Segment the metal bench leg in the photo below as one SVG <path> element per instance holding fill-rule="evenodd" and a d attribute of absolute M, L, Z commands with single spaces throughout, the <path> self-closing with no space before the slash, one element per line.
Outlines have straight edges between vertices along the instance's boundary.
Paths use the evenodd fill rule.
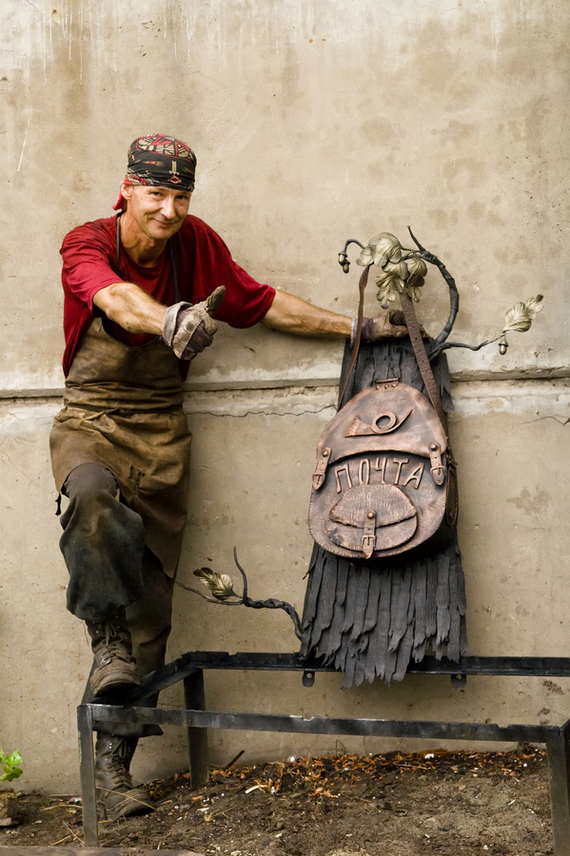
<path fill-rule="evenodd" d="M 563 727 L 550 729 L 547 741 L 547 749 L 550 779 L 550 790 L 553 826 L 554 848 L 554 856 L 570 856 L 570 720 Z"/>
<path fill-rule="evenodd" d="M 209 767 L 208 733 L 206 728 L 188 727 L 187 731 L 188 739 L 191 788 L 199 788 L 208 781 Z M 189 710 L 205 710 L 205 699 L 204 674 L 202 669 L 198 669 L 184 679 L 184 690 L 185 708 Z"/>
<path fill-rule="evenodd" d="M 98 837 L 94 755 L 93 742 L 93 719 L 90 707 L 86 705 L 80 705 L 77 710 L 79 737 L 80 769 L 80 777 L 82 800 L 83 826 L 85 845 L 89 847 L 98 847 Z"/>

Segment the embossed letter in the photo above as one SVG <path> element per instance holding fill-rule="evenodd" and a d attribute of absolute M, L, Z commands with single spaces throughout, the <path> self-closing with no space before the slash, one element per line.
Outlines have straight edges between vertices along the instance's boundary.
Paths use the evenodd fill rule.
<path fill-rule="evenodd" d="M 403 486 L 406 486 L 410 481 L 415 481 L 415 488 L 418 489 L 423 475 L 424 467 L 424 463 L 421 463 L 416 467 L 403 483 Z"/>
<path fill-rule="evenodd" d="M 404 459 L 394 458 L 393 461 L 397 465 L 397 469 L 396 476 L 394 481 L 394 485 L 397 485 L 399 483 L 399 479 L 401 474 L 401 470 L 403 465 L 409 462 L 409 459 Z"/>
<path fill-rule="evenodd" d="M 352 488 L 352 483 L 348 466 L 348 464 L 343 465 L 343 466 L 335 468 L 335 473 L 337 489 L 337 493 L 342 493 L 342 488 L 340 479 L 340 475 L 343 471 L 346 473 L 347 483 L 348 488 Z"/>
<path fill-rule="evenodd" d="M 368 485 L 370 482 L 370 462 L 368 458 L 366 458 L 360 461 L 359 472 L 359 480 L 361 485 Z"/>
<path fill-rule="evenodd" d="M 385 472 L 387 459 L 386 457 L 382 458 L 378 457 L 375 464 L 375 469 L 381 473 L 381 483 L 384 484 L 385 482 Z"/>

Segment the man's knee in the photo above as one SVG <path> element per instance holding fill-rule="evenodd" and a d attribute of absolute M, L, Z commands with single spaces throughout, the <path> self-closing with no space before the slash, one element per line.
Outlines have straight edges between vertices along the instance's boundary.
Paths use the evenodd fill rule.
<path fill-rule="evenodd" d="M 117 483 L 111 471 L 100 463 L 81 464 L 73 469 L 68 476 L 62 488 L 62 493 L 69 498 L 69 502 L 60 519 L 61 525 L 64 530 L 71 528 L 84 531 L 91 536 L 98 530 L 101 536 L 105 532 L 120 532 L 124 529 L 140 531 L 138 541 L 143 535 L 143 525 L 139 515 L 122 503 Z"/>
<path fill-rule="evenodd" d="M 117 483 L 111 471 L 101 464 L 82 464 L 72 470 L 61 491 L 69 498 L 69 502 L 60 519 L 64 531 L 59 545 L 66 557 L 69 550 L 90 554 L 93 558 L 107 556 L 110 564 L 124 564 L 124 553 L 128 554 L 130 564 L 134 555 L 136 564 L 140 568 L 145 537 L 144 526 L 141 516 L 121 501 Z"/>
<path fill-rule="evenodd" d="M 118 485 L 111 471 L 101 463 L 86 463 L 77 466 L 70 472 L 62 488 L 62 493 L 71 500 L 80 497 L 90 498 L 103 494 L 108 494 L 114 497 L 118 491 Z"/>
<path fill-rule="evenodd" d="M 144 525 L 141 516 L 122 502 L 115 478 L 109 470 L 100 464 L 84 464 L 71 471 L 62 490 L 69 497 L 69 502 L 60 519 L 63 530 L 60 545 L 70 576 L 67 592 L 68 609 L 80 618 L 97 623 L 105 620 L 143 595 L 144 587 L 141 568 L 145 537 Z"/>

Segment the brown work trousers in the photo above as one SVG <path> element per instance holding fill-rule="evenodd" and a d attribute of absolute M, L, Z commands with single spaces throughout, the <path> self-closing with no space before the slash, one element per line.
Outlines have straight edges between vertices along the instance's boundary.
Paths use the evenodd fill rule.
<path fill-rule="evenodd" d="M 70 500 L 60 517 L 64 531 L 60 543 L 69 573 L 67 608 L 81 619 L 100 623 L 114 614 L 121 607 L 125 606 L 139 673 L 143 675 L 163 664 L 171 622 L 171 603 L 174 578 L 180 554 L 187 509 L 189 453 L 191 440 L 182 408 L 182 390 L 178 362 L 170 349 L 158 338 L 138 348 L 130 348 L 108 335 L 100 319 L 94 320 L 74 360 L 66 384 L 64 407 L 55 419 L 50 438 L 53 471 L 58 490 Z"/>

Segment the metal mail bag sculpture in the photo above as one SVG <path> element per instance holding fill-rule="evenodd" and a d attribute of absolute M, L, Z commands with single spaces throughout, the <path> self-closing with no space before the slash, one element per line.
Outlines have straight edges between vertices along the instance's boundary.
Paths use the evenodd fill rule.
<path fill-rule="evenodd" d="M 310 562 L 301 626 L 301 656 L 318 655 L 344 673 L 344 689 L 379 678 L 387 682 L 402 680 L 411 661 L 420 662 L 429 650 L 437 658 L 456 660 L 467 650 L 464 576 L 455 523 L 457 515 L 456 469 L 447 438 L 447 414 L 453 407 L 450 391 L 450 378 L 444 350 L 460 347 L 475 351 L 497 341 L 501 355 L 507 351 L 507 334 L 527 331 L 543 304 L 540 294 L 516 305 L 506 313 L 504 327 L 497 337 L 474 345 L 448 341 L 460 304 L 455 281 L 437 256 L 424 249 L 410 232 L 417 249 L 405 249 L 391 233 L 380 233 L 365 246 L 350 238 L 338 258 L 344 272 L 349 273 L 348 246 L 356 242 L 362 251 L 357 263 L 364 268 L 359 284 L 360 297 L 356 330 L 345 350 L 339 389 L 339 410 L 320 438 L 311 494 L 309 525 L 315 542 Z M 363 295 L 369 270 L 374 270 L 378 300 L 384 309 L 401 306 L 410 338 L 362 342 Z M 419 300 L 428 264 L 437 267 L 449 289 L 449 318 L 436 338 L 425 338 L 410 304 Z"/>
<path fill-rule="evenodd" d="M 344 674 L 343 689 L 379 678 L 387 683 L 404 679 L 410 661 L 420 662 L 427 652 L 456 661 L 468 650 L 465 619 L 466 607 L 464 577 L 456 529 L 457 509 L 456 469 L 447 435 L 447 413 L 453 409 L 450 377 L 444 350 L 460 347 L 475 351 L 497 341 L 501 355 L 507 351 L 507 334 L 527 331 L 543 306 L 541 294 L 516 303 L 505 315 L 505 324 L 498 336 L 475 345 L 448 341 L 460 303 L 455 281 L 441 261 L 422 246 L 409 231 L 417 249 L 405 249 L 392 233 L 380 233 L 365 246 L 351 238 L 337 258 L 346 274 L 349 270 L 347 247 L 356 242 L 362 251 L 357 261 L 364 269 L 359 282 L 359 308 L 351 339 L 346 345 L 340 377 L 338 412 L 320 437 L 311 493 L 309 527 L 315 543 L 309 565 L 302 617 L 290 603 L 272 598 L 260 602 L 249 597 L 246 573 L 233 554 L 243 581 L 243 593 L 235 592 L 231 577 L 204 567 L 194 572 L 211 594 L 206 599 L 229 605 L 287 610 L 301 644 L 299 659 L 318 656 Z M 370 268 L 376 271 L 377 298 L 384 309 L 399 303 L 410 337 L 363 341 L 363 297 Z M 436 338 L 427 337 L 419 325 L 411 302 L 418 302 L 428 264 L 438 268 L 449 289 L 450 308 L 447 322 Z"/>
<path fill-rule="evenodd" d="M 413 550 L 438 548 L 448 542 L 457 518 L 457 495 L 455 469 L 446 434 L 437 412 L 425 396 L 415 388 L 394 379 L 389 379 L 359 393 L 341 408 L 322 434 L 317 447 L 317 465 L 313 476 L 309 515 L 309 529 L 315 541 L 331 553 L 355 560 L 392 556 Z"/>

